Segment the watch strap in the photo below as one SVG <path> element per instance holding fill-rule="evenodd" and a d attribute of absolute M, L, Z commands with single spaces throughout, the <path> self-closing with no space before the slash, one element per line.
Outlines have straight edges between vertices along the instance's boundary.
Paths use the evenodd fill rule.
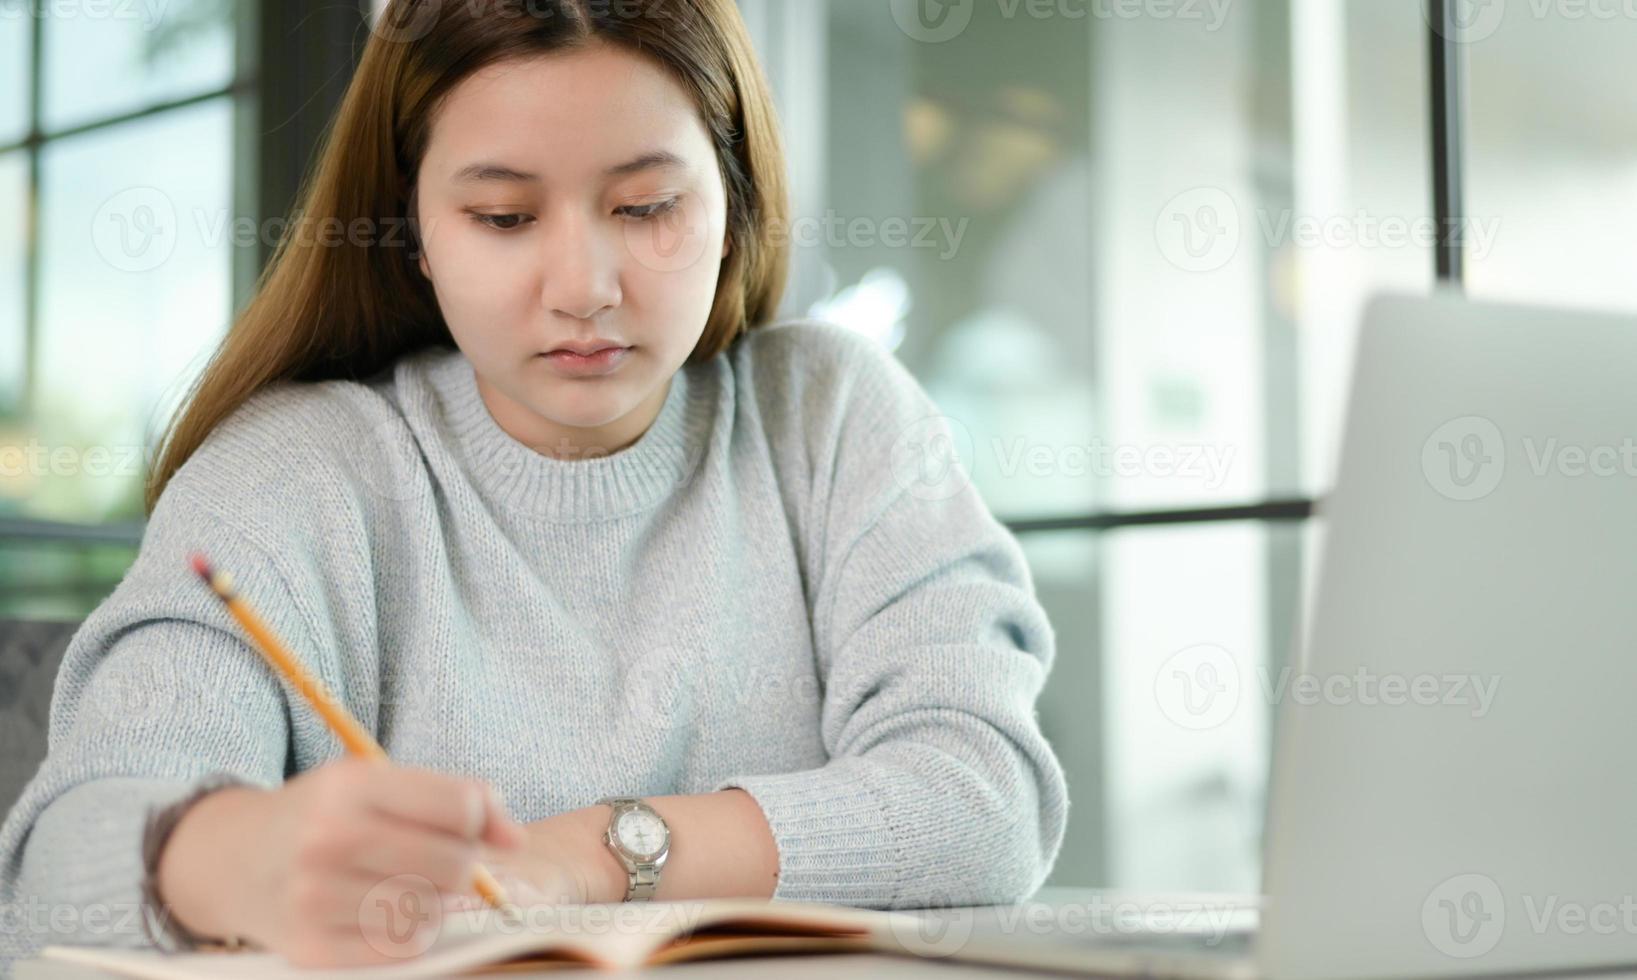
<path fill-rule="evenodd" d="M 653 899 L 659 883 L 658 869 L 652 866 L 641 866 L 635 869 L 628 869 L 628 889 L 625 901 L 649 901 Z"/>

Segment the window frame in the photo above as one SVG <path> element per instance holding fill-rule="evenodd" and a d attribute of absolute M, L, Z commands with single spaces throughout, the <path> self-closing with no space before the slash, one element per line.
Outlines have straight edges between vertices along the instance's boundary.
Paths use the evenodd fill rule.
<path fill-rule="evenodd" d="M 24 268 L 23 379 L 15 405 L 0 405 L 0 420 L 26 420 L 37 395 L 40 305 L 40 200 L 43 156 L 48 145 L 86 133 L 126 125 L 223 98 L 234 101 L 232 196 L 236 213 L 261 219 L 289 213 L 328 123 L 359 60 L 367 31 L 368 0 L 328 5 L 316 10 L 274 0 L 235 3 L 236 22 L 234 75 L 227 85 L 99 118 L 49 133 L 44 131 L 44 14 L 31 15 L 28 120 L 23 138 L 0 145 L 0 153 L 23 152 L 26 174 Z M 93 524 L 0 517 L 0 547 L 48 544 L 77 549 L 140 545 L 144 522 L 134 521 Z M 233 309 L 242 309 L 276 246 L 258 234 L 256 247 L 235 250 L 232 271 Z"/>

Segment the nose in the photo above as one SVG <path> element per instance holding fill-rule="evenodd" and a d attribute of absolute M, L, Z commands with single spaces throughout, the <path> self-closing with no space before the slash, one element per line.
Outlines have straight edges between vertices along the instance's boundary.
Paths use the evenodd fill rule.
<path fill-rule="evenodd" d="M 544 308 L 552 314 L 566 319 L 589 320 L 618 306 L 621 300 L 620 272 L 621 238 L 619 228 L 601 229 L 592 217 L 565 215 L 546 236 L 545 253 L 542 257 L 541 301 Z"/>

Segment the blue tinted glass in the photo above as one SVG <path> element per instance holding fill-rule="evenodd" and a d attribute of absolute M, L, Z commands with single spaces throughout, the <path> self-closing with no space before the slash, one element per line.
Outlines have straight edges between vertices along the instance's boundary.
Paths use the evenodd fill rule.
<path fill-rule="evenodd" d="M 53 142 L 44 149 L 42 180 L 39 376 L 32 416 L 41 444 L 87 453 L 99 447 L 98 467 L 85 455 L 84 465 L 45 472 L 27 502 L 35 516 L 87 521 L 140 515 L 141 461 L 149 452 L 155 429 L 227 326 L 231 308 L 232 103 L 226 98 Z"/>
<path fill-rule="evenodd" d="M 169 0 L 165 3 L 45 4 L 43 72 L 45 129 L 54 131 L 161 102 L 227 86 L 233 73 L 235 42 L 233 5 L 226 0 Z"/>

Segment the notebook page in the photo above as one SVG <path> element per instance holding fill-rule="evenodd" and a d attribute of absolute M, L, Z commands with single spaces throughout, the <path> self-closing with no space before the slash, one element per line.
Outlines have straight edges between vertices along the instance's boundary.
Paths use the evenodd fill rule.
<path fill-rule="evenodd" d="M 89 947 L 50 946 L 41 951 L 43 957 L 77 962 L 148 980 L 290 980 L 334 977 L 343 980 L 422 980 L 454 974 L 554 948 L 572 960 L 636 967 L 677 937 L 721 923 L 751 923 L 776 932 L 783 927 L 795 935 L 832 932 L 882 936 L 897 919 L 900 929 L 915 922 L 899 913 L 862 910 L 824 904 L 753 899 L 712 899 L 661 902 L 529 907 L 521 910 L 521 920 L 508 920 L 494 909 L 482 908 L 445 912 L 434 940 L 420 956 L 384 966 L 322 971 L 296 968 L 275 954 L 254 952 L 166 954 L 155 950 L 117 950 Z"/>
<path fill-rule="evenodd" d="M 546 946 L 560 949 L 568 958 L 582 962 L 601 961 L 613 965 L 637 965 L 666 938 L 644 933 L 645 920 L 614 914 L 601 919 L 593 906 L 556 908 L 525 909 L 520 923 L 507 920 L 491 908 L 445 914 L 430 946 L 418 956 L 405 956 L 404 961 L 380 966 L 327 970 L 303 969 L 290 964 L 278 955 L 264 952 L 204 952 L 169 954 L 150 949 L 133 950 L 50 945 L 41 951 L 41 957 L 80 963 L 147 980 L 310 980 L 329 977 L 356 980 L 430 980 L 542 951 Z"/>

